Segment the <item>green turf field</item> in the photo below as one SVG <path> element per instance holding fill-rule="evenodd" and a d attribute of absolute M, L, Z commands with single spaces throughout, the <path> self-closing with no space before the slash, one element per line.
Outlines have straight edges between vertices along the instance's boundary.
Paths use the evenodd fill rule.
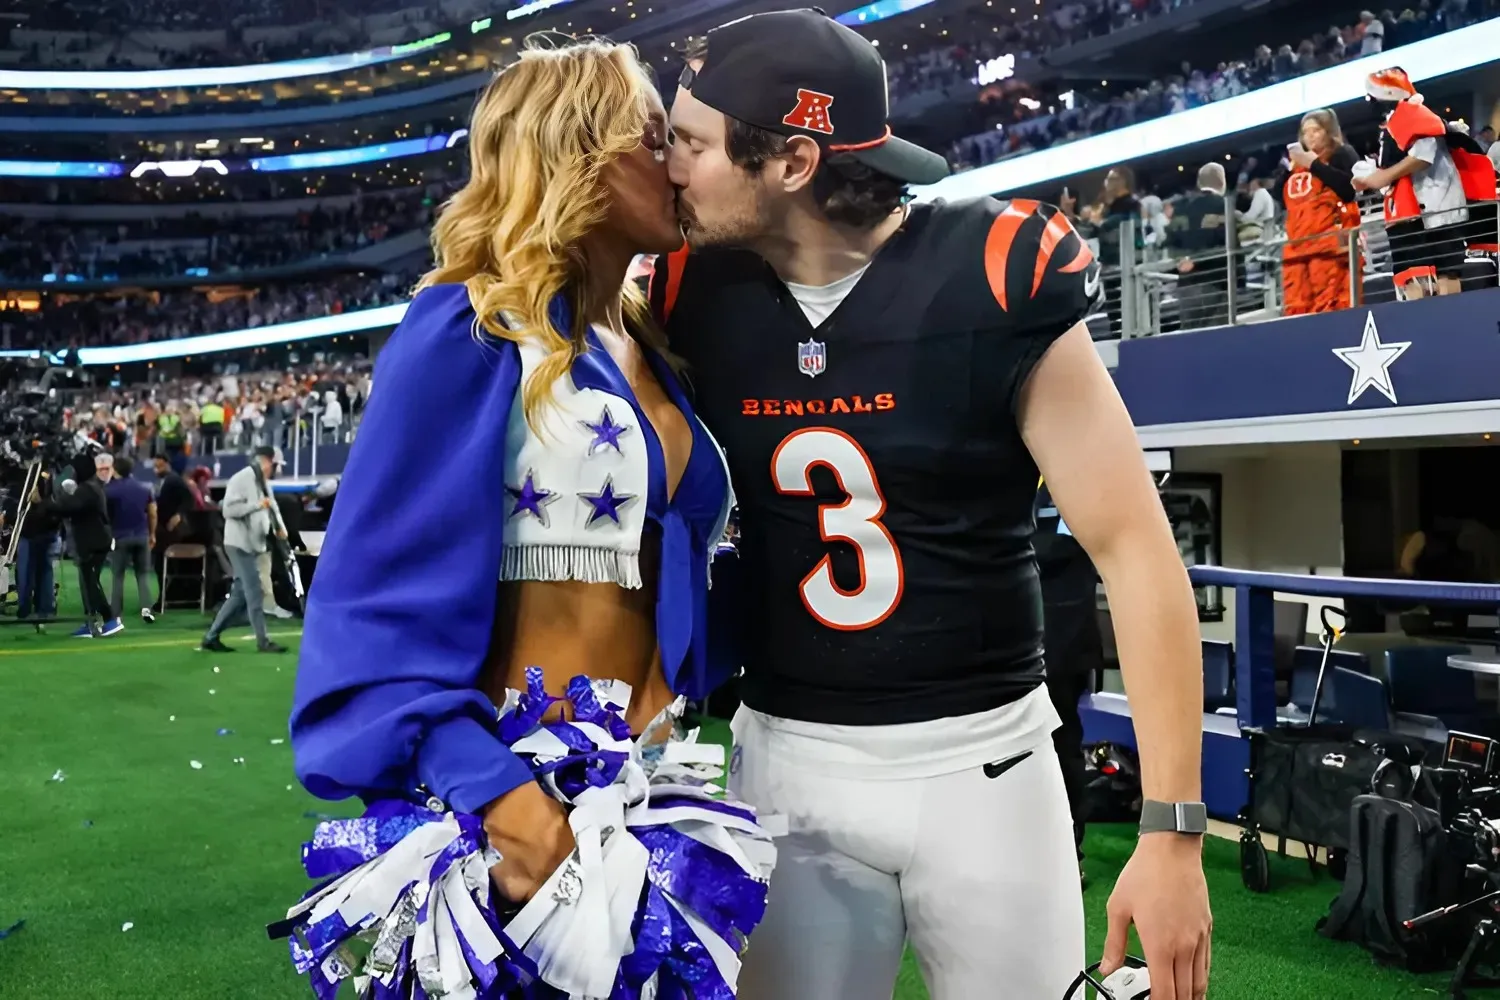
<path fill-rule="evenodd" d="M 31 1000 L 208 1000 L 310 996 L 289 969 L 283 943 L 267 941 L 262 927 L 295 900 L 306 883 L 298 864 L 298 846 L 321 814 L 347 813 L 347 806 L 316 801 L 295 784 L 285 729 L 295 658 L 256 654 L 244 628 L 224 636 L 242 650 L 232 655 L 202 654 L 193 649 L 205 623 L 194 613 L 175 613 L 153 627 L 127 618 L 127 632 L 105 640 L 73 640 L 61 625 L 45 637 L 15 626 L 0 627 L 0 928 L 26 924 L 0 941 L 0 995 Z M 1278 891 L 1255 897 L 1240 886 L 1235 844 L 1211 839 L 1206 856 L 1216 922 L 1211 995 L 1215 1000 L 1381 1000 L 1438 995 L 1443 977 L 1418 978 L 1374 967 L 1362 951 L 1315 937 L 1312 926 L 1335 892 L 1331 880 L 1313 881 L 1304 865 L 1285 861 L 1274 869 Z M 1098 949 L 1109 882 L 1127 858 L 1131 833 L 1123 828 L 1099 828 L 1090 833 L 1088 909 L 1091 948 Z M 910 963 L 896 995 L 903 1000 L 926 996 Z M 271 631 L 296 651 L 295 623 L 280 622 Z M 1054 1000 L 997 996 L 978 1000 Z"/>

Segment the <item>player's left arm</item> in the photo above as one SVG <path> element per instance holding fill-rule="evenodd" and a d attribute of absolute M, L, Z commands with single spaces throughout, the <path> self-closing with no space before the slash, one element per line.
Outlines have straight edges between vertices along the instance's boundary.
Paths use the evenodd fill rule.
<path fill-rule="evenodd" d="M 1048 486 L 1062 517 L 1095 564 L 1106 587 L 1139 752 L 1143 797 L 1164 802 L 1201 802 L 1202 663 L 1197 609 L 1186 572 L 1127 411 L 1084 326 L 1080 322 L 1050 345 L 1023 386 L 1016 411 L 1021 434 Z M 1168 832 L 1143 834 L 1110 899 L 1102 972 L 1112 972 L 1124 962 L 1130 925 L 1138 928 L 1153 994 L 1180 1000 L 1200 1000 L 1206 993 L 1212 920 L 1202 868 L 1201 837 Z"/>
<path fill-rule="evenodd" d="M 1020 430 L 1064 521 L 1090 556 L 1106 586 L 1141 756 L 1143 795 L 1165 802 L 1201 801 L 1202 662 L 1197 609 L 1188 577 L 1129 415 L 1085 327 L 1081 323 L 1064 334 L 1045 352 L 1021 390 L 1017 415 Z"/>
<path fill-rule="evenodd" d="M 1201 802 L 1202 663 L 1197 610 L 1189 581 L 1128 413 L 1082 319 L 1093 309 L 1100 284 L 1099 270 L 1082 241 L 1059 214 L 1039 205 L 1022 221 L 1014 201 L 993 223 L 987 246 L 986 271 L 997 301 L 1008 316 L 1010 367 L 1005 388 L 1017 426 L 1065 523 L 1092 559 L 1106 586 L 1141 760 L 1143 795 L 1164 802 Z M 1153 996 L 1200 1000 L 1206 991 L 1211 921 L 1201 859 L 1201 838 L 1174 833 L 1143 834 L 1109 901 L 1109 924 L 1102 971 L 1107 975 L 1123 963 L 1131 923 L 1138 929 L 1148 966 Z"/>

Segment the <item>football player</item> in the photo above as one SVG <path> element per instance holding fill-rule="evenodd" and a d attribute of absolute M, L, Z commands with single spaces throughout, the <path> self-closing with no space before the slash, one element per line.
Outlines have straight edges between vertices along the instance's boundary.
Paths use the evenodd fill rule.
<path fill-rule="evenodd" d="M 737 716 L 731 780 L 741 798 L 790 820 L 765 920 L 746 956 L 740 986 L 746 1000 L 866 1000 L 891 994 L 906 942 L 913 945 L 934 1000 L 1060 997 L 1084 963 L 1084 920 L 1068 803 L 1051 735 L 1059 720 L 1043 685 L 1042 604 L 1031 540 L 1038 471 L 1107 585 L 1143 763 L 1143 834 L 1112 895 L 1103 975 L 1123 963 L 1129 924 L 1138 928 L 1156 997 L 1202 997 L 1206 989 L 1211 918 L 1201 864 L 1201 659 L 1194 597 L 1127 413 L 1081 321 L 1099 292 L 1098 263 L 1058 211 L 1027 200 L 908 204 L 907 185 L 937 182 L 948 170 L 942 158 L 891 136 L 884 65 L 872 44 L 813 9 L 755 14 L 717 28 L 683 70 L 671 116 L 676 139 L 668 160 L 690 249 L 657 265 L 652 292 L 675 349 L 689 362 L 702 415 L 726 451 L 741 505 L 743 709 Z"/>

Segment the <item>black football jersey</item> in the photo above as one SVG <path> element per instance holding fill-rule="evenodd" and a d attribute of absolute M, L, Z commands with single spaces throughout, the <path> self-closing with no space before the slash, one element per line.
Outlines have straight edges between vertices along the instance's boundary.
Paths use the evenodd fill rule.
<path fill-rule="evenodd" d="M 914 204 L 901 230 L 887 242 L 839 306 L 816 328 L 765 261 L 745 251 L 714 250 L 660 260 L 651 293 L 675 351 L 687 361 L 698 412 L 726 452 L 739 504 L 743 608 L 744 703 L 778 717 L 838 724 L 895 724 L 980 712 L 1012 701 L 1034 689 L 1043 676 L 1041 595 L 1032 541 L 1038 472 L 1019 435 L 1015 411 L 1024 382 L 1049 345 L 1084 317 L 1098 292 L 1099 270 L 1088 247 L 1056 209 L 1026 200 Z"/>

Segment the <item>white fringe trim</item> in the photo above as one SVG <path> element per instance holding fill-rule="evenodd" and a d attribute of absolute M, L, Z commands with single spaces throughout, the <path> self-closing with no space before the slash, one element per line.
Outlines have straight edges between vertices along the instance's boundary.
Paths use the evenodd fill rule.
<path fill-rule="evenodd" d="M 575 581 L 589 583 L 611 583 L 629 589 L 640 589 L 643 585 L 639 563 L 639 553 L 576 545 L 529 545 L 525 546 L 504 546 L 499 579 L 507 581 L 539 581 L 548 582 Z"/>

